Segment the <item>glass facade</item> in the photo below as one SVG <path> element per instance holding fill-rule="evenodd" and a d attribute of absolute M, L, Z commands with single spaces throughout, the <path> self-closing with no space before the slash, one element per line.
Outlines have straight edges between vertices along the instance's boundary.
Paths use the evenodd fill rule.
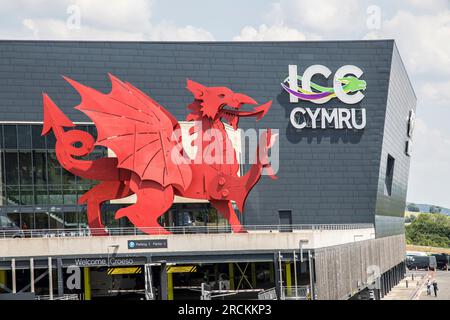
<path fill-rule="evenodd" d="M 42 124 L 0 124 L 0 215 L 2 219 L 2 227 L 16 227 L 24 229 L 60 229 L 85 228 L 87 223 L 85 205 L 77 205 L 78 198 L 95 185 L 95 181 L 82 179 L 73 175 L 60 166 L 55 151 L 55 138 L 52 133 L 41 137 Z M 214 227 L 227 225 L 227 223 L 209 203 L 191 203 L 187 204 L 174 204 L 168 212 L 160 218 L 161 225 L 165 227 L 182 226 L 195 226 Z M 102 207 L 102 220 L 105 225 L 111 228 L 133 227 L 126 217 L 116 220 L 114 216 L 116 211 L 127 204 L 113 204 L 105 203 Z M 86 159 L 95 159 L 107 156 L 107 149 L 98 146 Z M 78 125 L 77 129 L 86 131 L 96 136 L 95 125 Z"/>
<path fill-rule="evenodd" d="M 0 124 L 0 161 L 1 165 L 0 194 L 0 216 L 9 217 L 8 221 L 23 229 L 46 229 L 77 228 L 86 226 L 85 207 L 77 205 L 78 198 L 97 182 L 78 178 L 61 167 L 56 157 L 55 148 L 55 139 L 52 133 L 41 137 L 42 125 L 38 124 Z M 106 156 L 107 152 L 106 148 L 96 148 L 93 153 L 89 155 L 90 159 Z M 81 125 L 76 128 L 96 135 L 95 127 L 91 125 Z"/>

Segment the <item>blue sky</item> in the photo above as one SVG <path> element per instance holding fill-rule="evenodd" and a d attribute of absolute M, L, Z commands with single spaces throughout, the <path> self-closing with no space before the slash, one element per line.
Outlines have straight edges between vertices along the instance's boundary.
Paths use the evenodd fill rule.
<path fill-rule="evenodd" d="M 417 114 L 417 125 L 415 131 L 408 194 L 408 201 L 423 202 L 450 207 L 449 185 L 450 171 L 450 0 L 401 0 L 391 1 L 347 0 L 275 0 L 216 1 L 196 0 L 183 1 L 151 0 L 61 0 L 57 1 L 41 0 L 0 0 L 0 39 L 7 39 L 162 40 L 248 40 L 252 41 L 271 40 L 390 39 L 395 39 L 418 97 Z"/>

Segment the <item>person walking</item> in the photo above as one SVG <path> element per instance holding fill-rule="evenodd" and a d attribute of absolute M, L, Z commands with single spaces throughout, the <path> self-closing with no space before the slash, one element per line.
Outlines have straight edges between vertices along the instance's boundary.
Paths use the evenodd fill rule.
<path fill-rule="evenodd" d="M 438 289 L 437 281 L 435 280 L 434 279 L 433 284 L 432 282 L 435 297 L 437 297 L 437 293 Z"/>
<path fill-rule="evenodd" d="M 427 286 L 426 284 L 427 288 L 427 296 L 431 295 L 431 282 L 429 278 L 427 281 Z"/>

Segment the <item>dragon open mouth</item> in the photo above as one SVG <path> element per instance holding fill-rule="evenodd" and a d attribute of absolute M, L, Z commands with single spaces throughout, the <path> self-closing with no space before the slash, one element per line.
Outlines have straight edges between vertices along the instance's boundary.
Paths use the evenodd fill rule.
<path fill-rule="evenodd" d="M 222 108 L 220 111 L 220 117 L 227 121 L 236 131 L 238 125 L 239 117 L 256 117 L 257 122 L 264 117 L 267 112 L 270 108 L 272 101 L 268 102 L 254 108 L 250 111 L 240 111 L 240 109 L 235 107 L 231 107 L 227 106 Z"/>

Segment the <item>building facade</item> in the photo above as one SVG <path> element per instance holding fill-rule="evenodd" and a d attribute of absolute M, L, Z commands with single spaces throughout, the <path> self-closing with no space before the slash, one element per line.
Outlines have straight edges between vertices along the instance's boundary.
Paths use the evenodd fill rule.
<path fill-rule="evenodd" d="M 86 228 L 86 208 L 77 204 L 77 199 L 96 183 L 75 177 L 63 169 L 56 160 L 54 136 L 41 137 L 43 114 L 41 92 L 47 92 L 69 118 L 95 136 L 95 128 L 81 112 L 73 109 L 80 101 L 77 92 L 62 79 L 61 74 L 106 93 L 110 89 L 109 73 L 131 83 L 157 101 L 181 121 L 185 119 L 192 96 L 185 88 L 188 78 L 210 86 L 225 86 L 252 97 L 261 103 L 272 99 L 272 107 L 262 120 L 241 119 L 241 128 L 270 128 L 278 130 L 278 163 L 275 181 L 263 176 L 248 198 L 244 214 L 240 215 L 241 223 L 259 229 L 276 229 L 281 225 L 290 227 L 312 225 L 356 226 L 365 225 L 364 235 L 353 233 L 353 239 L 367 241 L 387 237 L 401 238 L 404 232 L 403 221 L 411 152 L 413 122 L 416 98 L 394 41 L 374 41 L 260 42 L 215 42 L 211 43 L 145 42 L 9 41 L 0 41 L 0 144 L 1 154 L 0 213 L 6 226 L 12 223 L 22 230 Z M 160 221 L 162 225 L 172 227 L 196 225 L 209 226 L 226 226 L 226 222 L 208 203 L 179 200 Z M 104 223 L 111 228 L 132 227 L 126 218 L 114 220 L 114 213 L 124 203 L 110 203 L 103 206 Z M 383 272 L 402 263 L 403 252 L 397 252 L 392 262 Z M 108 151 L 99 147 L 90 157 L 104 157 Z M 330 242 L 321 246 L 345 245 L 346 241 Z M 294 89 L 305 96 L 298 98 L 286 88 Z M 324 94 L 322 100 L 314 100 L 310 94 Z M 281 250 L 270 248 L 269 256 Z M 325 93 L 324 88 L 333 88 L 333 93 Z M 215 261 L 229 262 L 225 256 Z M 352 84 L 361 86 L 352 89 Z"/>

